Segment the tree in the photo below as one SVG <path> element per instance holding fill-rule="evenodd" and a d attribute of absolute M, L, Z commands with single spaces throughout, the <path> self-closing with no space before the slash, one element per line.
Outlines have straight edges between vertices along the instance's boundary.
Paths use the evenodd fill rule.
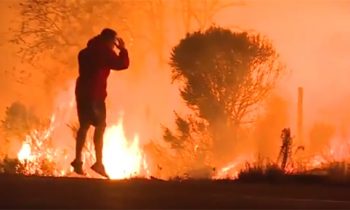
<path fill-rule="evenodd" d="M 199 120 L 204 120 L 207 122 L 209 133 L 216 145 L 226 145 L 222 142 L 233 140 L 237 133 L 237 129 L 244 123 L 253 122 L 256 109 L 259 104 L 267 95 L 271 91 L 284 68 L 279 61 L 278 55 L 270 42 L 261 35 L 244 32 L 233 32 L 229 30 L 218 27 L 212 27 L 203 32 L 199 31 L 187 35 L 178 45 L 173 48 L 171 56 L 171 63 L 173 80 L 182 83 L 181 95 L 186 103 L 197 115 Z M 179 141 L 179 136 L 168 131 L 166 136 L 172 136 Z M 184 120 L 191 126 L 197 124 L 196 120 Z M 182 133 L 181 129 L 178 132 Z"/>
<path fill-rule="evenodd" d="M 108 26 L 116 26 L 118 31 L 128 35 L 127 43 L 129 48 L 137 47 L 137 49 L 130 49 L 131 52 L 140 51 L 134 57 L 138 58 L 150 53 L 150 49 L 155 53 L 158 59 L 161 64 L 165 63 L 164 57 L 167 46 L 169 35 L 168 26 L 166 22 L 166 17 L 171 17 L 171 23 L 173 23 L 173 15 L 179 15 L 171 13 L 177 5 L 181 5 L 181 13 L 178 22 L 183 22 L 186 33 L 192 27 L 198 28 L 202 29 L 212 23 L 214 15 L 220 11 L 231 6 L 241 5 L 241 2 L 230 0 L 197 1 L 191 0 L 179 1 L 150 0 L 142 1 L 112 0 L 94 1 L 88 0 L 23 0 L 18 6 L 20 14 L 20 21 L 17 27 L 11 28 L 14 35 L 11 41 L 20 47 L 20 55 L 25 62 L 29 62 L 33 64 L 38 64 L 38 61 L 44 60 L 41 56 L 45 56 L 45 66 L 47 64 L 47 56 L 50 56 L 56 63 L 63 64 L 62 73 L 56 68 L 45 69 L 44 65 L 35 69 L 42 69 L 51 84 L 54 78 L 67 73 L 66 70 L 75 67 L 76 61 L 75 57 L 78 50 L 85 45 L 85 41 L 103 27 Z M 135 62 L 137 66 L 141 62 Z"/>
<path fill-rule="evenodd" d="M 32 61 L 42 54 L 51 50 L 59 60 L 57 53 L 67 53 L 67 48 L 74 47 L 80 48 L 82 37 L 86 38 L 94 33 L 95 26 L 112 23 L 112 19 L 105 15 L 117 11 L 122 8 L 123 4 L 119 1 L 106 0 L 99 4 L 93 1 L 85 0 L 75 0 L 71 1 L 63 0 L 24 0 L 19 6 L 21 20 L 18 28 L 13 28 L 14 36 L 12 41 L 20 46 L 20 53 L 25 61 Z M 120 16 L 117 12 L 113 20 L 117 20 L 121 23 L 125 21 L 125 17 Z"/>
<path fill-rule="evenodd" d="M 224 120 L 231 122 L 235 125 L 241 124 L 243 119 L 250 113 L 258 102 L 262 101 L 267 94 L 274 86 L 276 80 L 283 69 L 283 67 L 278 60 L 278 56 L 271 43 L 260 35 L 253 35 L 245 32 L 241 33 L 234 33 L 228 30 L 217 27 L 213 27 L 204 32 L 197 32 L 190 34 L 177 45 L 172 51 L 171 60 L 173 79 L 179 81 L 184 81 L 184 87 L 181 91 L 181 95 L 188 105 L 193 108 L 198 109 L 200 116 L 212 123 L 217 119 Z"/>
<path fill-rule="evenodd" d="M 44 75 L 45 89 L 50 92 L 55 83 L 71 77 L 75 71 L 71 71 L 76 65 L 76 56 L 78 51 L 86 45 L 86 41 L 102 29 L 100 28 L 117 24 L 120 30 L 127 30 L 125 22 L 125 12 L 119 12 L 127 6 L 121 1 L 106 0 L 98 2 L 87 0 L 23 0 L 18 6 L 20 17 L 18 25 L 12 28 L 13 36 L 11 42 L 15 44 L 19 47 L 19 54 L 23 62 L 32 64 L 37 69 Z M 113 14 L 112 18 L 106 14 Z"/>

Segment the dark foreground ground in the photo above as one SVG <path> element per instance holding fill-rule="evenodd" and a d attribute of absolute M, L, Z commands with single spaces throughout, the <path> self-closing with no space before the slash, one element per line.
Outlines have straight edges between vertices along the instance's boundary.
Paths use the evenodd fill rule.
<path fill-rule="evenodd" d="M 252 209 L 261 208 L 276 209 L 307 208 L 350 209 L 350 185 L 315 183 L 240 183 L 232 181 L 191 180 L 183 181 L 167 181 L 137 179 L 120 181 L 115 181 L 95 179 L 69 178 L 29 177 L 20 176 L 0 175 L 0 208 L 30 208 L 34 209 L 45 208 L 86 208 L 156 208 L 161 209 L 178 208 L 247 208 Z"/>

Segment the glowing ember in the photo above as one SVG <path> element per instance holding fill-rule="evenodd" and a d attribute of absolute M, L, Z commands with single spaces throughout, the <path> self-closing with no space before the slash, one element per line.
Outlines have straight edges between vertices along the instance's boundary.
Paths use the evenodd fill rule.
<path fill-rule="evenodd" d="M 234 161 L 230 163 L 218 170 L 216 174 L 211 178 L 215 179 L 234 179 L 238 178 L 239 173 L 245 166 L 248 162 L 253 161 L 252 157 L 248 156 L 243 156 L 239 157 Z"/>
<path fill-rule="evenodd" d="M 237 178 L 239 173 L 239 169 L 236 169 L 236 166 L 240 163 L 236 162 L 233 162 L 235 163 L 230 163 L 230 164 L 224 167 L 220 170 L 219 169 L 219 173 L 214 176 L 214 179 L 235 179 Z"/>
<path fill-rule="evenodd" d="M 307 168 L 309 169 L 313 169 L 321 167 L 322 165 L 328 162 L 328 161 L 323 158 L 322 156 L 318 155 L 316 155 L 307 162 Z"/>

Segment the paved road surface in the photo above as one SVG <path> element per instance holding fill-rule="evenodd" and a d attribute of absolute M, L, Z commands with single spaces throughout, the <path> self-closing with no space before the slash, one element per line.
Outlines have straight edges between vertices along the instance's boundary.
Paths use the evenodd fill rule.
<path fill-rule="evenodd" d="M 69 178 L 31 177 L 0 175 L 0 208 L 30 208 L 34 209 L 43 208 L 117 208 L 149 208 L 167 209 L 172 208 L 246 208 L 252 209 L 261 208 L 276 209 L 307 208 L 350 209 L 350 187 L 338 185 L 304 184 L 277 184 L 239 183 L 231 181 L 213 181 L 209 180 L 174 181 L 145 180 L 139 179 L 116 181 L 96 179 Z"/>

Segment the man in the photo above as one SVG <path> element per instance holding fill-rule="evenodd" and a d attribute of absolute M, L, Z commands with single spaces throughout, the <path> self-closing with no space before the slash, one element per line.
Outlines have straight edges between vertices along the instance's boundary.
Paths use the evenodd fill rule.
<path fill-rule="evenodd" d="M 88 129 L 91 125 L 95 127 L 94 136 L 94 142 L 96 157 L 96 161 L 91 168 L 96 172 L 104 177 L 108 177 L 102 161 L 103 159 L 103 136 L 106 125 L 106 112 L 105 99 L 107 95 L 106 89 L 107 85 L 107 80 L 111 69 L 116 70 L 123 70 L 128 68 L 129 62 L 128 52 L 122 39 L 117 37 L 117 33 L 113 30 L 108 28 L 103 30 L 100 34 L 88 41 L 87 47 L 79 52 L 78 58 L 79 64 L 79 76 L 76 82 L 76 87 L 75 91 L 78 115 L 80 125 L 76 139 L 76 155 L 75 159 L 71 164 L 75 172 L 84 176 L 85 173 L 83 169 L 82 153 Z M 119 55 L 115 53 L 114 48 L 115 46 L 120 50 Z"/>

